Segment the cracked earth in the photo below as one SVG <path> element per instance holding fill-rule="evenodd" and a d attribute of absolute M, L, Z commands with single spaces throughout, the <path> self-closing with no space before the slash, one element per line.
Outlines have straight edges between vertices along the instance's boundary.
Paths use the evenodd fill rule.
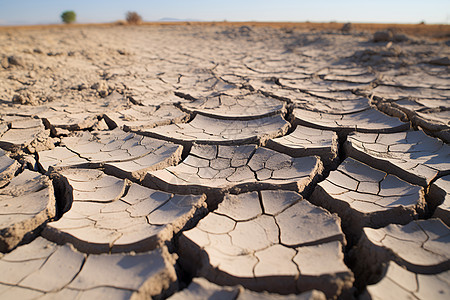
<path fill-rule="evenodd" d="M 167 299 L 450 299 L 450 108 L 449 43 L 390 34 L 391 40 L 378 41 L 371 32 L 314 31 L 258 26 L 112 26 L 59 27 L 43 29 L 1 29 L 0 36 L 0 299 Z"/>

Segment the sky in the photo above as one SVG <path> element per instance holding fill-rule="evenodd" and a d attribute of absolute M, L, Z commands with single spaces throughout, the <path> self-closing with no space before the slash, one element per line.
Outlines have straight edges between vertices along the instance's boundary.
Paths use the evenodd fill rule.
<path fill-rule="evenodd" d="M 72 10 L 77 14 L 77 23 L 92 23 L 113 22 L 125 18 L 126 11 L 135 11 L 143 17 L 144 21 L 156 21 L 166 18 L 173 18 L 183 20 L 212 21 L 260 21 L 327 22 L 334 21 L 338 22 L 371 23 L 408 23 L 415 24 L 423 21 L 428 24 L 450 24 L 450 0 L 325 0 L 212 0 L 100 0 L 0 0 L 0 25 L 56 24 L 61 22 L 60 16 L 63 11 Z"/>

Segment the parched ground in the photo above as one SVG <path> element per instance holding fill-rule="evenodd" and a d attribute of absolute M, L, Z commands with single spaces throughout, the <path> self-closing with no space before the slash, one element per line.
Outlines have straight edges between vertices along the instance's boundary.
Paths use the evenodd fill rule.
<path fill-rule="evenodd" d="M 183 24 L 148 24 L 139 26 L 97 25 L 0 28 L 0 299 L 145 299 L 152 298 L 193 299 L 217 298 L 224 299 L 449 299 L 450 289 L 450 59 L 449 26 L 406 25 L 322 24 L 189 23 Z"/>

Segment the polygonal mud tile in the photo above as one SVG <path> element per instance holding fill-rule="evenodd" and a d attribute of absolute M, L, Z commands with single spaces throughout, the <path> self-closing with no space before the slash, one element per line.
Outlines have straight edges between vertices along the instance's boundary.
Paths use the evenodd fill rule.
<path fill-rule="evenodd" d="M 428 88 L 448 90 L 450 89 L 450 85 L 448 84 L 448 80 L 439 77 L 434 75 L 428 74 L 425 72 L 414 72 L 407 74 L 403 71 L 399 72 L 398 70 L 393 70 L 389 72 L 383 72 L 380 82 L 380 84 L 384 85 L 397 87 L 404 88 Z"/>
<path fill-rule="evenodd" d="M 402 100 L 394 102 L 397 104 L 401 104 L 402 106 L 408 103 L 412 103 L 413 106 L 415 110 L 419 112 L 429 109 L 444 108 L 442 109 L 448 108 L 448 103 L 446 99 L 445 100 L 441 99 L 416 99 L 414 100 L 408 99 L 406 100 Z M 415 104 L 421 106 L 421 108 L 415 107 L 414 103 Z"/>
<path fill-rule="evenodd" d="M 420 126 L 427 130 L 432 131 L 436 131 L 435 126 L 439 130 L 443 131 L 448 130 L 449 126 L 448 125 L 448 121 L 450 118 L 449 106 L 445 106 L 447 107 L 442 107 L 438 109 L 424 109 L 416 113 L 417 114 L 416 118 L 412 118 L 416 126 Z"/>
<path fill-rule="evenodd" d="M 66 178 L 73 189 L 73 202 L 70 211 L 63 215 L 58 221 L 47 224 L 42 234 L 47 238 L 60 244 L 70 242 L 80 251 L 88 253 L 128 252 L 133 251 L 140 252 L 154 249 L 171 240 L 172 236 L 180 230 L 187 224 L 194 222 L 206 213 L 205 196 L 175 195 L 146 188 L 133 183 L 125 195 L 125 188 L 126 184 L 123 180 L 108 176 L 97 170 L 81 170 L 67 169 L 59 173 Z"/>
<path fill-rule="evenodd" d="M 56 216 L 56 203 L 53 186 L 51 181 L 48 177 L 32 171 L 24 170 L 21 174 L 11 180 L 8 186 L 0 190 L 0 252 L 9 251 L 22 241 L 25 236 L 48 221 Z"/>
<path fill-rule="evenodd" d="M 361 112 L 370 109 L 369 99 L 363 97 L 357 96 L 350 92 L 313 92 L 309 94 L 301 93 L 292 95 L 293 97 L 292 102 L 296 108 L 331 114 L 348 114 Z"/>
<path fill-rule="evenodd" d="M 116 201 L 124 194 L 127 186 L 127 180 L 120 179 L 112 176 L 106 175 L 100 170 L 82 169 L 66 169 L 56 172 L 67 179 L 68 184 L 72 187 L 74 199 L 78 201 L 93 201 L 99 203 L 108 203 Z M 54 175 L 51 172 L 50 175 Z"/>
<path fill-rule="evenodd" d="M 323 99 L 329 101 L 333 101 L 337 105 L 342 105 L 347 113 L 352 112 L 357 112 L 352 110 L 356 109 L 357 111 L 364 110 L 371 107 L 368 100 L 369 98 L 361 96 L 360 93 L 355 93 L 351 91 L 307 91 L 307 93 L 302 93 L 305 95 L 309 95 L 317 98 L 319 102 Z M 358 104 L 354 107 L 349 107 L 347 103 L 339 104 L 339 102 L 344 102 L 347 101 L 356 101 L 351 103 Z M 314 106 L 314 102 L 310 104 Z M 350 108 L 350 112 L 348 109 Z"/>
<path fill-rule="evenodd" d="M 117 126 L 126 131 L 138 132 L 158 126 L 168 125 L 174 123 L 179 123 L 187 121 L 190 116 L 169 103 L 157 106 L 154 105 L 150 106 L 132 106 L 128 109 L 117 112 L 109 112 L 104 116 L 111 128 Z"/>
<path fill-rule="evenodd" d="M 444 300 L 449 299 L 450 293 L 450 271 L 446 271 L 436 274 L 419 274 L 411 272 L 391 261 L 387 265 L 387 269 L 383 275 L 383 278 L 378 283 L 367 286 L 366 290 L 360 298 L 361 300 L 370 299 L 378 300 L 387 299 L 417 299 L 424 300 L 429 299 Z"/>
<path fill-rule="evenodd" d="M 237 299 L 241 289 L 237 286 L 219 286 L 210 282 L 203 278 L 194 278 L 188 287 L 177 293 L 176 293 L 167 299 L 174 300 L 182 300 L 211 299 L 232 300 Z"/>
<path fill-rule="evenodd" d="M 440 99 L 417 99 L 415 100 L 407 99 L 395 101 L 386 101 L 382 98 L 374 100 L 379 110 L 393 116 L 399 116 L 404 119 L 408 118 L 415 127 L 419 127 L 431 135 L 440 138 L 448 144 L 450 141 L 450 128 L 448 121 L 450 118 L 450 107 L 448 103 L 448 98 L 444 100 Z"/>
<path fill-rule="evenodd" d="M 52 167 L 61 168 L 73 166 L 84 166 L 89 167 L 89 162 L 87 159 L 81 158 L 78 154 L 71 151 L 65 147 L 55 147 L 54 149 L 45 151 L 38 151 L 38 164 L 41 169 L 46 172 Z"/>
<path fill-rule="evenodd" d="M 106 113 L 126 108 L 127 102 L 123 96 L 114 91 L 107 97 L 99 99 L 96 96 L 94 102 L 87 99 L 81 102 L 77 99 L 67 99 L 62 103 L 55 103 L 50 106 L 45 106 L 40 109 L 40 111 L 35 110 L 34 116 L 41 118 L 46 126 L 51 129 L 53 134 L 60 135 L 60 134 L 67 135 L 70 131 L 92 129 L 97 125 L 99 121 L 98 119 Z"/>
<path fill-rule="evenodd" d="M 169 300 L 210 299 L 233 300 L 247 300 L 268 299 L 299 300 L 325 300 L 326 298 L 322 292 L 315 290 L 310 291 L 297 295 L 293 294 L 287 295 L 281 295 L 265 292 L 259 293 L 248 290 L 240 286 L 220 286 L 210 282 L 204 278 L 198 277 L 193 279 L 187 288 L 179 292 L 168 298 Z"/>
<path fill-rule="evenodd" d="M 21 165 L 15 160 L 10 158 L 4 150 L 0 149 L 0 187 L 7 185 L 14 176 Z"/>
<path fill-rule="evenodd" d="M 74 131 L 75 130 L 84 130 L 92 128 L 98 121 L 97 114 L 84 112 L 86 111 L 72 113 L 61 110 L 57 110 L 50 108 L 47 111 L 39 114 L 39 116 L 47 127 L 52 129 L 52 132 L 56 134 L 56 133 L 61 132 L 61 129 Z"/>
<path fill-rule="evenodd" d="M 285 97 L 285 98 L 290 99 L 285 95 L 287 94 L 291 95 L 297 91 L 288 90 L 278 85 L 276 81 L 273 77 L 268 77 L 264 75 L 253 76 L 248 79 L 248 83 L 244 84 L 244 87 L 253 90 L 255 90 L 267 95 L 274 96 L 278 98 L 277 96 Z M 283 100 L 284 98 L 279 98 Z"/>
<path fill-rule="evenodd" d="M 2 120 L 5 120 L 10 121 L 15 119 L 30 118 L 36 118 L 41 114 L 45 113 L 50 109 L 46 106 L 40 105 L 39 106 L 19 105 L 16 105 L 12 106 L 4 107 L 4 109 L 2 112 Z"/>
<path fill-rule="evenodd" d="M 372 99 L 372 103 L 376 104 L 380 108 L 378 109 L 389 108 L 391 105 L 391 108 L 395 108 L 405 113 L 412 119 L 414 113 L 426 112 L 428 110 L 432 110 L 441 108 L 445 110 L 448 106 L 447 99 L 419 99 L 415 98 L 411 99 L 408 98 L 399 100 L 389 100 L 381 98 Z M 386 113 L 389 113 L 389 110 L 386 110 Z M 434 112 L 438 112 L 441 110 L 437 110 Z M 444 124 L 447 122 L 441 122 Z"/>
<path fill-rule="evenodd" d="M 437 139 L 427 136 L 421 131 L 409 131 L 407 132 L 387 134 L 371 134 L 355 133 L 349 136 L 345 145 L 345 150 L 348 155 L 375 168 L 386 171 L 401 178 L 411 183 L 427 187 L 433 179 L 450 173 L 450 146 Z"/>
<path fill-rule="evenodd" d="M 215 75 L 204 72 L 205 73 L 189 74 L 182 74 L 181 76 L 177 76 L 177 84 L 175 84 L 177 90 L 182 92 L 185 90 L 189 91 L 194 90 L 201 92 L 206 92 L 210 93 L 212 91 L 221 92 L 225 92 L 228 90 L 236 88 L 233 84 L 228 83 L 224 81 Z"/>
<path fill-rule="evenodd" d="M 127 86 L 126 95 L 129 100 L 134 104 L 142 106 L 146 106 L 159 105 L 165 103 L 176 103 L 182 100 L 174 95 L 173 90 L 173 86 L 164 82 L 161 78 L 148 76 L 146 74 L 145 78 L 140 78 L 137 76 L 121 76 L 121 81 Z"/>
<path fill-rule="evenodd" d="M 450 126 L 441 123 L 447 122 L 450 118 L 449 108 L 439 108 L 441 109 L 426 110 L 421 112 L 417 112 L 415 116 L 412 119 L 412 123 L 416 126 L 421 128 L 428 134 L 436 137 L 441 139 L 448 144 L 450 141 Z"/>
<path fill-rule="evenodd" d="M 72 113 L 78 112 L 93 113 L 98 115 L 96 116 L 100 116 L 109 111 L 113 111 L 122 110 L 129 107 L 129 103 L 128 98 L 114 90 L 110 94 L 105 97 L 100 98 L 95 96 L 85 97 L 83 102 L 77 102 L 75 98 L 69 107 L 63 106 L 65 111 Z M 92 87 L 99 86 L 101 90 L 101 84 L 94 83 Z M 98 88 L 94 88 L 94 90 L 98 90 Z M 109 92 L 108 90 L 104 92 Z"/>
<path fill-rule="evenodd" d="M 192 113 L 193 107 L 189 110 L 189 104 L 198 101 L 197 103 L 199 104 L 203 103 L 207 99 L 212 99 L 221 95 L 225 95 L 229 97 L 241 98 L 247 95 L 253 94 L 259 92 L 249 92 L 249 89 L 245 89 L 233 87 L 233 88 L 227 90 L 222 92 L 216 91 L 207 90 L 205 91 L 188 89 L 186 90 L 178 90 L 175 94 L 181 99 L 180 106 L 184 110 L 186 110 Z"/>
<path fill-rule="evenodd" d="M 157 171 L 148 172 L 143 184 L 150 187 L 158 187 L 164 190 L 185 194 L 190 193 L 194 194 L 205 193 L 222 193 L 228 191 L 247 191 L 263 189 L 288 189 L 300 192 L 307 191 L 310 185 L 317 180 L 323 169 L 320 159 L 312 156 L 296 158 L 265 148 L 258 148 L 254 145 L 233 146 L 211 145 L 193 145 L 190 154 L 183 162 L 176 166 Z"/>
<path fill-rule="evenodd" d="M 1 134 L 0 139 L 0 147 L 5 150 L 15 152 L 21 149 L 27 148 L 30 152 L 34 152 L 37 150 L 43 150 L 50 149 L 54 147 L 52 140 L 49 137 L 50 131 L 46 130 L 41 120 L 39 119 L 20 117 L 4 117 L 2 118 L 7 125 L 8 129 Z"/>
<path fill-rule="evenodd" d="M 256 291 L 266 291 L 284 294 L 296 293 L 314 289 L 322 290 L 330 299 L 346 292 L 352 286 L 353 274 L 344 264 L 342 248 L 345 243 L 345 238 L 340 228 L 340 221 L 338 217 L 305 201 L 298 193 L 287 191 L 267 191 L 255 192 L 234 195 L 227 194 L 216 210 L 201 220 L 195 228 L 183 232 L 179 240 L 179 253 L 182 266 L 195 275 L 202 276 L 213 282 L 223 285 L 234 285 L 239 284 Z"/>
<path fill-rule="evenodd" d="M 443 223 L 440 219 L 429 219 L 413 221 L 406 225 L 390 225 L 386 227 L 378 229 L 364 228 L 361 238 L 354 253 L 354 257 L 356 261 L 355 271 L 362 282 L 373 283 L 377 281 L 382 273 L 382 268 L 384 264 L 391 260 L 402 266 L 406 267 L 410 272 L 425 274 L 435 274 L 450 270 L 450 253 L 447 248 L 450 242 L 450 228 Z"/>
<path fill-rule="evenodd" d="M 365 72 L 366 73 L 346 75 L 337 73 L 338 74 L 329 73 L 324 76 L 325 81 L 326 80 L 333 81 L 339 81 L 353 83 L 365 84 L 369 84 L 373 82 L 377 79 L 376 75 L 375 75 L 371 73 Z"/>
<path fill-rule="evenodd" d="M 369 85 L 366 83 L 359 83 L 339 81 L 332 81 L 316 79 L 280 79 L 279 82 L 282 86 L 289 88 L 297 89 L 303 92 L 307 92 L 309 91 L 316 92 L 339 91 L 353 91 L 362 89 L 366 89 Z"/>
<path fill-rule="evenodd" d="M 314 71 L 307 72 L 306 70 L 307 68 L 303 65 L 299 67 L 292 64 L 292 60 L 287 61 L 277 55 L 270 57 L 264 54 L 260 57 L 248 56 L 240 60 L 243 62 L 236 62 L 233 66 L 232 73 L 237 73 L 244 77 L 253 77 L 257 76 L 278 77 L 282 75 L 290 74 L 296 74 L 300 78 L 309 78 Z M 246 27 L 242 28 L 246 30 Z M 226 68 L 225 71 L 229 71 Z"/>
<path fill-rule="evenodd" d="M 399 87 L 380 85 L 369 91 L 369 94 L 382 98 L 393 100 L 397 100 L 409 98 L 418 99 L 441 99 L 445 100 L 450 96 L 450 92 L 447 90 L 434 89 L 430 88 L 404 87 Z"/>
<path fill-rule="evenodd" d="M 176 96 L 173 91 L 173 87 L 166 87 L 162 88 L 158 87 L 156 91 L 151 89 L 147 86 L 139 91 L 135 89 L 129 91 L 128 97 L 131 101 L 133 103 L 140 106 L 151 106 L 155 105 L 176 104 L 186 101 L 186 100 Z M 162 83 L 160 79 L 157 79 L 158 83 Z M 148 84 L 147 82 L 143 84 Z"/>
<path fill-rule="evenodd" d="M 182 146 L 159 140 L 130 133 L 126 133 L 119 129 L 111 131 L 92 132 L 84 131 L 70 137 L 66 137 L 62 139 L 62 146 L 49 151 L 44 151 L 39 153 L 39 163 L 44 170 L 48 170 L 50 166 L 60 168 L 71 166 L 86 167 L 104 167 L 107 173 L 120 177 L 124 177 L 136 180 L 141 180 L 147 171 L 160 169 L 177 163 L 181 158 Z"/>
<path fill-rule="evenodd" d="M 265 146 L 279 152 L 285 153 L 294 157 L 299 157 L 315 155 L 320 157 L 325 166 L 334 166 L 336 163 L 339 147 L 337 134 L 332 131 L 328 131 L 305 127 L 299 125 L 291 134 L 281 137 L 269 140 Z"/>
<path fill-rule="evenodd" d="M 392 224 L 405 224 L 424 215 L 426 205 L 423 188 L 406 182 L 393 175 L 375 169 L 351 158 L 348 158 L 341 163 L 336 171 L 332 171 L 326 179 L 318 184 L 310 198 L 311 202 L 338 214 L 343 219 L 343 230 L 356 238 L 360 236 L 363 227 L 379 228 Z"/>
<path fill-rule="evenodd" d="M 442 219 L 441 220 L 449 226 L 450 226 L 450 174 L 437 180 L 431 185 L 429 193 L 429 198 L 431 198 L 436 207 L 433 217 Z"/>
<path fill-rule="evenodd" d="M 237 96 L 232 96 L 225 94 L 221 94 L 209 97 L 199 99 L 189 103 L 183 103 L 181 106 L 186 110 L 202 114 L 207 116 L 223 118 L 236 119 L 244 118 L 249 119 L 254 119 L 266 116 L 286 113 L 286 102 L 262 95 L 257 93 L 247 94 Z"/>
<path fill-rule="evenodd" d="M 406 130 L 410 128 L 409 123 L 403 122 L 396 118 L 384 114 L 374 109 L 369 109 L 364 111 L 348 114 L 330 114 L 305 110 L 304 109 L 294 108 L 295 124 L 297 124 L 320 129 L 338 131 L 336 132 L 346 134 L 353 131 L 374 133 L 377 132 L 397 132 Z"/>
<path fill-rule="evenodd" d="M 363 67 L 352 67 L 345 63 L 346 64 L 334 64 L 331 66 L 329 65 L 323 68 L 317 72 L 317 75 L 328 75 L 326 74 L 345 76 L 357 76 L 361 75 L 370 74 L 370 69 Z"/>
<path fill-rule="evenodd" d="M 268 139 L 285 134 L 291 125 L 280 115 L 270 116 L 252 120 L 234 120 L 218 119 L 200 115 L 196 115 L 194 119 L 189 123 L 175 124 L 153 128 L 142 132 L 142 134 L 156 138 L 187 145 L 194 143 L 203 144 L 232 144 L 255 143 L 263 144 Z"/>
<path fill-rule="evenodd" d="M 0 269 L 5 270 L 0 275 L 0 295 L 1 299 L 36 298 L 50 299 L 61 298 L 78 298 L 105 297 L 109 299 L 122 299 L 127 298 L 142 299 L 158 295 L 165 290 L 172 288 L 176 285 L 176 276 L 174 268 L 175 256 L 168 253 L 167 248 L 163 247 L 150 252 L 138 254 L 118 254 L 88 255 L 77 252 L 69 245 L 59 246 L 40 237 L 29 244 L 20 247 L 0 259 Z"/>

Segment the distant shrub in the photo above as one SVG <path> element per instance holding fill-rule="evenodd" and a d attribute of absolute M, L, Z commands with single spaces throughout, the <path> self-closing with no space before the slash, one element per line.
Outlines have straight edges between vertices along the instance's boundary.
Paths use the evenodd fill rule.
<path fill-rule="evenodd" d="M 61 18 L 64 23 L 68 24 L 72 23 L 76 21 L 76 13 L 73 11 L 65 11 L 61 14 Z"/>
<path fill-rule="evenodd" d="M 346 23 L 342 26 L 341 31 L 344 33 L 349 33 L 351 32 L 353 27 L 352 23 Z"/>
<path fill-rule="evenodd" d="M 142 23 L 142 17 L 136 12 L 127 12 L 126 15 L 126 21 L 130 24 L 138 24 Z"/>
<path fill-rule="evenodd" d="M 112 24 L 122 26 L 127 24 L 127 21 L 123 20 L 120 20 L 116 21 Z"/>

